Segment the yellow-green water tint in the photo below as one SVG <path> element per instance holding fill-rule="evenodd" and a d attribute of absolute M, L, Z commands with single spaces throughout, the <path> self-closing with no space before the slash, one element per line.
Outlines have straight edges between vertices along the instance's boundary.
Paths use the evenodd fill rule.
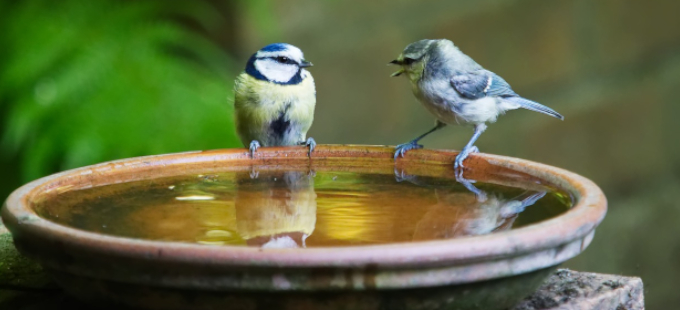
<path fill-rule="evenodd" d="M 108 235 L 154 240 L 188 242 L 209 245 L 244 245 L 266 247 L 308 247 L 365 245 L 453 238 L 497 232 L 524 226 L 553 217 L 567 210 L 572 205 L 568 195 L 545 188 L 545 193 L 534 190 L 478 182 L 465 186 L 454 179 L 427 177 L 404 179 L 392 175 L 339 172 L 319 172 L 315 174 L 295 171 L 263 172 L 228 172 L 211 175 L 196 175 L 139 181 L 66 192 L 35 208 L 42 217 L 67 226 Z"/>

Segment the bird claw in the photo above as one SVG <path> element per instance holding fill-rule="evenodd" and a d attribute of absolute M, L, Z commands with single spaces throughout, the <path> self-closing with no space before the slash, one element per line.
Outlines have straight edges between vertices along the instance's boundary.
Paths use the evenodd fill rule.
<path fill-rule="evenodd" d="M 464 169 L 460 168 L 459 168 L 455 170 L 455 177 L 457 182 L 461 184 L 477 196 L 478 201 L 483 202 L 487 200 L 487 196 L 485 192 L 472 185 L 477 182 L 474 180 L 466 179 L 463 175 Z"/>
<path fill-rule="evenodd" d="M 468 148 L 464 148 L 456 157 L 454 163 L 454 169 L 458 170 L 464 168 L 463 162 L 470 154 L 479 152 L 479 150 L 477 146 L 473 146 Z"/>
<path fill-rule="evenodd" d="M 308 157 L 311 157 L 311 154 L 314 150 L 317 144 L 313 138 L 311 137 L 309 137 L 303 144 L 309 148 Z"/>
<path fill-rule="evenodd" d="M 409 175 L 406 175 L 402 169 L 397 169 L 395 166 L 394 171 L 395 181 L 399 183 L 408 179 Z"/>
<path fill-rule="evenodd" d="M 464 169 L 457 167 L 454 166 L 454 173 L 456 180 L 460 183 L 462 183 L 461 179 L 462 180 L 466 181 L 468 180 L 463 177 Z M 473 183 L 474 183 L 474 181 L 470 182 Z"/>
<path fill-rule="evenodd" d="M 252 140 L 249 146 L 249 150 L 251 158 L 254 158 L 254 154 L 261 146 L 261 144 L 256 140 Z"/>
<path fill-rule="evenodd" d="M 397 170 L 396 166 L 394 169 L 394 173 L 396 182 L 401 182 L 405 179 L 404 177 L 405 175 L 403 170 Z"/>
<path fill-rule="evenodd" d="M 415 141 L 411 141 L 406 143 L 400 144 L 395 147 L 395 152 L 394 157 L 395 161 L 399 156 L 404 157 L 404 154 L 408 151 L 414 149 L 419 149 L 423 148 L 423 145 L 417 144 L 417 142 Z"/>

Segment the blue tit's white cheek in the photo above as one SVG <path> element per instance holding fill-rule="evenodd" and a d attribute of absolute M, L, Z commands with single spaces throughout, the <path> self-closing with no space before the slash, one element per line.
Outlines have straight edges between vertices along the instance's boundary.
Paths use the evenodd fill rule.
<path fill-rule="evenodd" d="M 290 64 L 282 64 L 272 59 L 266 58 L 268 59 L 259 59 L 255 61 L 254 65 L 257 71 L 264 75 L 268 80 L 283 83 L 290 81 L 297 73 L 299 69 L 296 65 Z"/>

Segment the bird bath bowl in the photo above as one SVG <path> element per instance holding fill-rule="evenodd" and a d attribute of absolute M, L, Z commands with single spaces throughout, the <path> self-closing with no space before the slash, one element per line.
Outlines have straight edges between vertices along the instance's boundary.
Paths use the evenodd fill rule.
<path fill-rule="evenodd" d="M 557 265 L 581 253 L 592 240 L 595 229 L 606 213 L 606 199 L 598 187 L 589 180 L 568 171 L 520 159 L 476 153 L 467 158 L 464 179 L 456 178 L 452 165 L 456 151 L 415 150 L 394 162 L 392 147 L 319 145 L 309 159 L 305 147 L 261 148 L 252 160 L 244 149 L 192 152 L 126 159 L 70 170 L 34 181 L 12 192 L 1 212 L 19 251 L 41 263 L 65 291 L 85 301 L 156 309 L 506 309 L 535 290 Z"/>

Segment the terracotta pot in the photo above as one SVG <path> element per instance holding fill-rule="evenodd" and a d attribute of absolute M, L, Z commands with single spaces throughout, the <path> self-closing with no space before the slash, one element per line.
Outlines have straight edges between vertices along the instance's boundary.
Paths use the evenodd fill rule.
<path fill-rule="evenodd" d="M 541 183 L 569 193 L 574 199 L 574 206 L 562 215 L 526 227 L 484 235 L 452 239 L 366 246 L 308 248 L 304 249 L 265 249 L 254 247 L 218 246 L 141 240 L 103 235 L 66 227 L 39 217 L 33 208 L 36 201 L 46 203 L 61 193 L 78 189 L 167 176 L 232 170 L 247 171 L 256 166 L 260 169 L 311 169 L 317 171 L 352 171 L 393 174 L 395 170 L 406 174 L 453 177 L 452 162 L 457 152 L 417 149 L 395 163 L 392 159 L 393 148 L 374 146 L 318 145 L 310 161 L 303 147 L 261 148 L 252 160 L 244 149 L 192 152 L 126 159 L 70 170 L 34 181 L 16 190 L 6 201 L 2 211 L 3 220 L 12 233 L 17 247 L 21 252 L 42 264 L 68 292 L 85 300 L 107 301 L 151 309 L 368 309 L 501 309 L 511 305 L 532 292 L 556 265 L 577 255 L 587 247 L 606 212 L 606 200 L 600 189 L 589 180 L 568 171 L 520 159 L 476 153 L 466 161 L 465 178 L 504 184 L 520 181 L 524 184 Z"/>

